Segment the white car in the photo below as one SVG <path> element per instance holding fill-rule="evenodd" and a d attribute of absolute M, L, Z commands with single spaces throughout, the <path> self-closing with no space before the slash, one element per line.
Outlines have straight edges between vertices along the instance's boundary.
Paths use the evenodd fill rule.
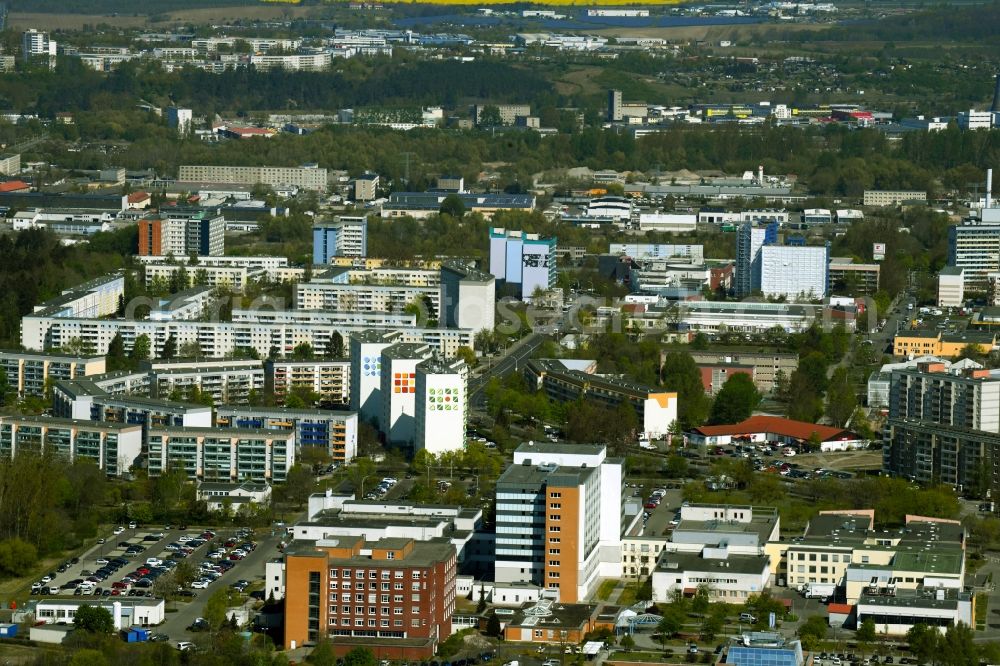
<path fill-rule="evenodd" d="M 186 651 L 193 650 L 195 646 L 192 642 L 186 641 L 181 641 L 177 643 L 177 649 L 180 651 Z"/>
<path fill-rule="evenodd" d="M 125 530 L 125 528 L 121 526 L 119 526 L 114 529 L 113 533 L 114 535 L 118 535 L 122 534 Z"/>
<path fill-rule="evenodd" d="M 146 562 L 147 565 L 155 567 L 163 564 L 163 560 L 153 557 L 147 559 Z"/>
<path fill-rule="evenodd" d="M 207 589 L 210 584 L 210 580 L 201 579 L 191 583 L 190 587 L 193 589 Z"/>

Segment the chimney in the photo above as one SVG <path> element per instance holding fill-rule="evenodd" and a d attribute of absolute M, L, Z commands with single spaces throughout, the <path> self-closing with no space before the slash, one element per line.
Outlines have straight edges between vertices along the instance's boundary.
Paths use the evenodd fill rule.
<path fill-rule="evenodd" d="M 984 208 L 992 208 L 992 168 L 986 170 L 987 172 L 986 188 L 985 203 Z M 995 100 L 994 104 L 998 103 Z"/>
<path fill-rule="evenodd" d="M 993 100 L 990 110 L 994 113 L 1000 113 L 1000 74 L 997 74 L 995 81 L 995 88 Z"/>
<path fill-rule="evenodd" d="M 763 187 L 764 184 L 764 169 L 763 165 L 758 165 L 758 184 Z"/>

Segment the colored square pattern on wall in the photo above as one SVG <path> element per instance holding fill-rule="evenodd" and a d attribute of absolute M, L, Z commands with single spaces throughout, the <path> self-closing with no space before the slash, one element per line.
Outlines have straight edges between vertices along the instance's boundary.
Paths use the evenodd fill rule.
<path fill-rule="evenodd" d="M 451 411 L 460 409 L 460 390 L 456 388 L 439 388 L 437 389 L 429 389 L 427 399 L 428 409 L 434 411 Z"/>
<path fill-rule="evenodd" d="M 377 356 L 366 356 L 362 358 L 363 375 L 375 377 L 380 376 L 381 364 L 381 357 Z"/>
<path fill-rule="evenodd" d="M 394 373 L 393 378 L 393 393 L 407 393 L 411 394 L 415 393 L 415 373 Z"/>

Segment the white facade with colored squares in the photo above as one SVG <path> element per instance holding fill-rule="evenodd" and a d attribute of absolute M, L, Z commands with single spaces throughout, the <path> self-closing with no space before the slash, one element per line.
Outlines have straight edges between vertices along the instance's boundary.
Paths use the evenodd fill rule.
<path fill-rule="evenodd" d="M 468 367 L 463 360 L 441 361 L 433 359 L 419 364 L 416 369 L 415 439 L 414 450 L 424 449 L 433 454 L 462 450 L 465 444 L 468 414 L 467 393 Z"/>
<path fill-rule="evenodd" d="M 415 440 L 416 378 L 417 365 L 431 357 L 430 347 L 422 344 L 395 344 L 383 350 L 381 362 L 381 388 L 383 415 L 380 425 L 380 429 L 384 436 L 387 444 L 410 446 Z"/>

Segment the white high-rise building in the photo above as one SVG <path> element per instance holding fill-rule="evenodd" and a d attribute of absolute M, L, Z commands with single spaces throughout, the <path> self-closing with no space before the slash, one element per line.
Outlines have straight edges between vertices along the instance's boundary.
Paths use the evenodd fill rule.
<path fill-rule="evenodd" d="M 496 540 L 495 579 L 497 583 L 535 583 L 556 594 L 562 603 L 579 603 L 590 595 L 601 577 L 621 577 L 621 536 L 639 517 L 625 518 L 623 510 L 623 460 L 607 458 L 606 448 L 601 445 L 573 445 L 527 442 L 515 451 L 512 465 L 498 479 L 496 487 Z"/>
<path fill-rule="evenodd" d="M 182 108 L 171 106 L 167 110 L 167 118 L 168 126 L 176 130 L 179 135 L 184 136 L 189 135 L 192 130 L 193 114 L 191 109 Z"/>
<path fill-rule="evenodd" d="M 379 428 L 382 416 L 382 375 L 381 368 L 383 351 L 398 341 L 402 334 L 397 331 L 386 331 L 368 330 L 350 337 L 350 358 L 351 362 L 350 393 L 350 410 L 358 413 L 361 420 Z"/>
<path fill-rule="evenodd" d="M 822 299 L 828 294 L 828 280 L 829 248 L 825 246 L 790 246 L 766 245 L 760 248 L 761 264 L 761 291 L 766 296 L 784 296 L 790 300 L 799 299 L 805 300 Z"/>
<path fill-rule="evenodd" d="M 424 449 L 433 454 L 462 450 L 465 444 L 468 415 L 467 390 L 468 366 L 460 359 L 445 361 L 434 358 L 419 364 L 416 368 L 415 436 L 414 451 Z"/>
<path fill-rule="evenodd" d="M 57 52 L 57 42 L 49 38 L 49 33 L 40 31 L 33 29 L 29 29 L 22 34 L 22 57 L 25 62 L 30 62 L 38 58 L 47 57 L 48 66 L 51 68 L 55 66 L 55 60 Z"/>
<path fill-rule="evenodd" d="M 964 287 L 965 291 L 985 291 L 988 286 L 988 274 L 1000 271 L 1000 208 L 985 208 L 981 210 L 979 220 L 969 219 L 948 228 L 948 266 L 962 269 Z"/>
<path fill-rule="evenodd" d="M 416 373 L 418 365 L 431 357 L 431 349 L 427 344 L 411 343 L 400 343 L 384 348 L 381 357 L 381 381 L 382 413 L 380 428 L 388 445 L 411 446 L 415 437 L 416 387 Z"/>

